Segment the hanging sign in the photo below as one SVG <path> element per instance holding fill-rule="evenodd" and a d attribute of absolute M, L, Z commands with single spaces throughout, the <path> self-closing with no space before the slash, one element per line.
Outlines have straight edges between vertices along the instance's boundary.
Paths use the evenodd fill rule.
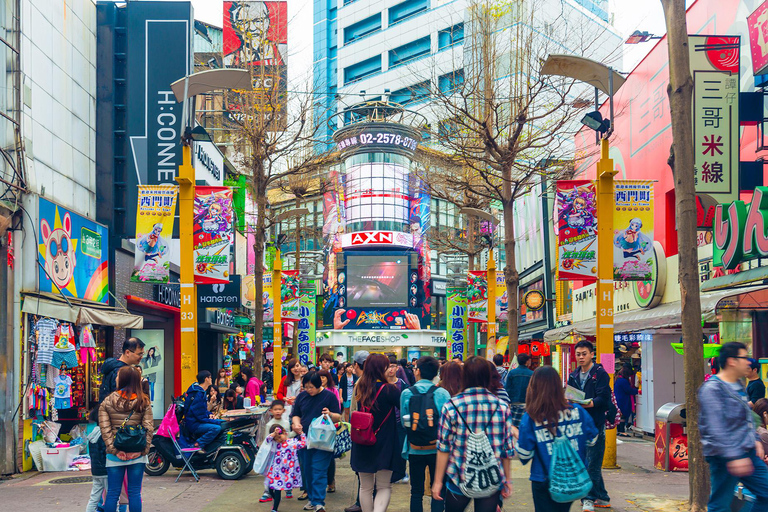
<path fill-rule="evenodd" d="M 170 253 L 169 242 L 172 238 L 176 200 L 179 186 L 171 185 L 138 186 L 138 200 L 136 224 L 136 240 L 135 261 L 131 281 L 135 282 L 156 283 L 167 283 L 169 279 Z"/>
<path fill-rule="evenodd" d="M 458 355 L 463 361 L 466 357 L 467 347 L 467 314 L 468 310 L 467 306 L 466 289 L 463 287 L 451 287 L 447 288 L 447 309 L 448 313 L 447 324 L 447 353 L 446 357 L 449 361 Z"/>
<path fill-rule="evenodd" d="M 753 73 L 755 76 L 763 74 L 768 66 L 768 2 L 765 2 L 747 17 L 747 22 L 750 39 L 751 57 L 753 68 Z"/>
<path fill-rule="evenodd" d="M 597 274 L 597 214 L 596 191 L 594 182 L 586 180 L 562 180 L 557 182 L 556 205 L 556 218 L 558 238 L 558 279 L 565 280 L 572 280 L 595 281 Z"/>
<path fill-rule="evenodd" d="M 306 366 L 309 363 L 316 364 L 316 351 L 315 347 L 316 341 L 316 304 L 314 291 L 311 292 L 303 291 L 299 300 L 299 315 L 297 341 L 297 350 L 299 361 Z"/>
<path fill-rule="evenodd" d="M 623 180 L 614 182 L 615 208 L 614 214 L 613 263 L 614 281 L 646 281 L 651 278 L 653 261 L 653 222 L 654 218 L 653 199 L 653 181 Z"/>
<path fill-rule="evenodd" d="M 487 308 L 488 304 L 488 290 L 487 275 L 486 271 L 469 271 L 468 276 L 468 285 L 466 291 L 468 314 L 468 321 L 475 322 L 487 323 L 488 319 L 488 313 Z"/>
<path fill-rule="evenodd" d="M 282 306 L 281 313 L 281 320 L 284 322 L 298 322 L 300 319 L 299 309 L 300 297 L 300 285 L 299 270 L 282 270 L 281 297 L 281 302 Z"/>
<path fill-rule="evenodd" d="M 759 186 L 755 188 L 751 204 L 746 204 L 742 201 L 736 201 L 729 204 L 718 204 L 715 211 L 713 261 L 715 267 L 721 266 L 727 270 L 738 268 L 743 261 L 755 258 L 768 256 L 768 235 L 766 231 L 768 214 L 768 187 Z"/>
<path fill-rule="evenodd" d="M 229 279 L 231 245 L 233 240 L 232 189 L 225 187 L 218 187 L 198 186 L 195 190 L 194 219 L 194 241 L 193 246 L 195 269 L 195 280 L 197 284 L 228 283 Z"/>

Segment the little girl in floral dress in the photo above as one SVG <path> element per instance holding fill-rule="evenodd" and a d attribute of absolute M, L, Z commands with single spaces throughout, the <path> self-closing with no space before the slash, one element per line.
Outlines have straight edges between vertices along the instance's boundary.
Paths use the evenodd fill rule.
<path fill-rule="evenodd" d="M 306 436 L 302 433 L 300 437 L 289 439 L 288 434 L 281 425 L 276 424 L 271 427 L 268 437 L 275 446 L 273 457 L 265 477 L 269 491 L 273 499 L 272 512 L 277 512 L 281 499 L 283 490 L 287 491 L 303 486 L 297 451 L 306 447 Z"/>

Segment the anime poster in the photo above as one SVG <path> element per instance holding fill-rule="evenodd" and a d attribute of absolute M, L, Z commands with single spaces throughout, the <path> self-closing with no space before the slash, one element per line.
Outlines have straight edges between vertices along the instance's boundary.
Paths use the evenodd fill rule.
<path fill-rule="evenodd" d="M 654 253 L 653 248 L 654 233 L 653 228 L 654 213 L 653 202 L 653 181 L 628 180 L 614 181 L 615 201 L 613 243 L 614 247 L 613 256 L 614 280 L 623 281 L 648 281 L 652 279 Z"/>
<path fill-rule="evenodd" d="M 410 212 L 409 219 L 413 241 L 413 247 L 418 255 L 418 274 L 423 286 L 422 319 L 431 319 L 431 289 L 430 285 L 431 275 L 431 258 L 428 235 L 431 218 L 431 197 L 426 188 L 416 176 L 412 175 L 411 179 L 410 188 L 413 194 L 410 201 Z"/>
<path fill-rule="evenodd" d="M 108 232 L 107 228 L 40 197 L 38 207 L 39 222 L 38 231 L 39 270 L 39 290 L 103 303 L 108 302 Z"/>
<path fill-rule="evenodd" d="M 572 280 L 595 281 L 597 274 L 597 216 L 596 191 L 594 182 L 586 180 L 562 180 L 557 182 L 556 205 L 558 244 L 558 279 L 565 280 Z"/>
<path fill-rule="evenodd" d="M 179 186 L 169 185 L 138 186 L 138 201 L 136 225 L 136 244 L 134 268 L 131 277 L 131 281 L 149 283 L 167 283 L 169 279 L 170 251 L 169 243 L 172 238 L 176 200 Z"/>
<path fill-rule="evenodd" d="M 487 275 L 486 271 L 469 271 L 468 276 L 468 285 L 466 289 L 466 293 L 468 312 L 468 321 L 472 322 L 487 323 L 488 317 L 487 311 L 488 295 L 488 290 Z"/>
<path fill-rule="evenodd" d="M 496 292 L 495 299 L 496 307 L 495 311 L 496 315 L 495 317 L 497 322 L 501 323 L 507 321 L 508 315 L 508 295 L 505 278 L 504 274 L 502 270 L 497 270 L 496 275 Z"/>
<path fill-rule="evenodd" d="M 297 353 L 300 362 L 305 365 L 309 363 L 316 364 L 316 317 L 315 310 L 316 306 L 314 290 L 303 290 L 300 297 L 299 315 L 297 341 Z"/>
<path fill-rule="evenodd" d="M 195 190 L 194 219 L 193 234 L 194 238 L 193 249 L 195 261 L 195 280 L 197 284 L 229 283 L 230 256 L 233 234 L 232 190 L 227 187 L 218 187 L 198 186 Z"/>
<path fill-rule="evenodd" d="M 264 272 L 263 277 L 262 303 L 263 307 L 263 321 L 272 323 L 274 320 L 274 302 L 272 294 L 272 272 Z"/>
<path fill-rule="evenodd" d="M 462 287 L 448 287 L 447 292 L 447 310 L 448 314 L 447 323 L 447 353 L 446 358 L 449 362 L 453 357 L 459 356 L 462 360 L 466 358 L 467 348 L 467 316 L 468 310 L 467 303 L 466 288 Z"/>
<path fill-rule="evenodd" d="M 300 319 L 299 305 L 300 307 L 300 281 L 299 270 L 282 270 L 281 297 L 281 320 L 285 322 L 298 322 Z"/>
<path fill-rule="evenodd" d="M 333 325 L 333 321 L 335 310 L 340 307 L 339 303 L 340 295 L 339 290 L 337 261 L 339 255 L 342 251 L 342 239 L 345 229 L 345 215 L 343 177 L 337 170 L 330 170 L 328 177 L 328 185 L 324 194 L 323 211 L 324 220 L 323 227 L 323 234 L 325 242 L 324 250 L 326 263 L 323 276 L 323 325 Z"/>

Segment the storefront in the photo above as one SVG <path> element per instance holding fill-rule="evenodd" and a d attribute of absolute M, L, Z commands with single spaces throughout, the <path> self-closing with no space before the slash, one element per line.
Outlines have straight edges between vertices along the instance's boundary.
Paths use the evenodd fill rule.
<path fill-rule="evenodd" d="M 444 331 L 430 330 L 392 330 L 356 331 L 327 330 L 318 332 L 316 345 L 318 354 L 330 353 L 335 359 L 339 351 L 346 360 L 350 360 L 355 351 L 364 350 L 374 353 L 382 353 L 388 355 L 393 355 L 398 359 L 405 359 L 409 360 L 427 355 L 435 357 L 445 357 L 446 351 L 446 339 Z"/>
<path fill-rule="evenodd" d="M 200 316 L 205 321 L 198 324 L 198 370 L 208 370 L 215 376 L 223 364 L 225 353 L 224 347 L 228 340 L 230 335 L 236 335 L 241 332 L 235 325 L 235 316 L 232 310 L 212 308 L 199 309 Z M 192 383 L 182 383 L 182 386 L 188 386 Z"/>

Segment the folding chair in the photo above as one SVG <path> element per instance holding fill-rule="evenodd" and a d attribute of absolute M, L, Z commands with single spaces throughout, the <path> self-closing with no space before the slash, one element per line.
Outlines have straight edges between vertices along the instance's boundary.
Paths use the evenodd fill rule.
<path fill-rule="evenodd" d="M 190 472 L 198 483 L 200 479 L 199 476 L 190 462 L 191 457 L 196 453 L 200 451 L 199 447 L 182 448 L 179 444 L 175 436 L 169 436 L 174 446 L 180 455 L 183 461 L 183 465 L 175 481 L 176 484 L 186 469 Z"/>

